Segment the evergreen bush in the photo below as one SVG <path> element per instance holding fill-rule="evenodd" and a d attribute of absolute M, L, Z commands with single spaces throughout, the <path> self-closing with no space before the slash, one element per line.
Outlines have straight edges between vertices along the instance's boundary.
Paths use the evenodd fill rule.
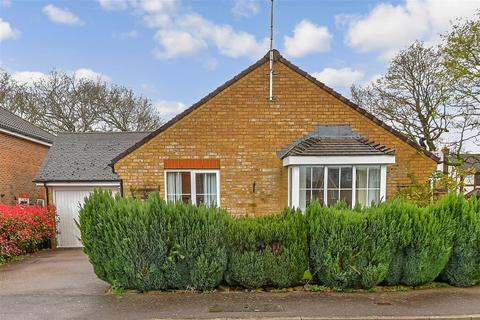
<path fill-rule="evenodd" d="M 370 288 L 384 280 L 392 255 L 392 244 L 390 240 L 390 226 L 381 206 L 357 212 L 347 209 L 322 207 L 319 203 L 312 203 L 306 211 L 309 230 L 310 266 L 315 279 L 320 283 L 330 287 L 345 288 Z"/>
<path fill-rule="evenodd" d="M 441 278 L 452 285 L 461 287 L 472 286 L 480 283 L 480 201 L 473 197 L 465 203 L 462 210 L 457 211 L 455 216 L 456 220 L 456 227 L 452 250 L 449 261 L 441 274 Z"/>
<path fill-rule="evenodd" d="M 227 254 L 224 235 L 231 218 L 222 210 L 214 208 L 198 207 L 181 203 L 176 204 L 162 200 L 157 193 L 152 194 L 146 201 L 112 196 L 110 191 L 96 190 L 86 201 L 80 212 L 80 221 L 81 239 L 97 276 L 118 288 L 132 288 L 144 290 L 160 289 L 212 289 L 221 282 L 227 263 Z"/>
<path fill-rule="evenodd" d="M 225 277 L 227 282 L 231 285 L 237 285 L 249 288 L 256 288 L 265 286 L 284 287 L 292 286 L 299 283 L 308 267 L 308 252 L 307 233 L 303 214 L 298 211 L 286 210 L 282 214 L 257 217 L 245 217 L 234 220 L 227 232 L 227 238 L 229 257 L 228 266 Z"/>

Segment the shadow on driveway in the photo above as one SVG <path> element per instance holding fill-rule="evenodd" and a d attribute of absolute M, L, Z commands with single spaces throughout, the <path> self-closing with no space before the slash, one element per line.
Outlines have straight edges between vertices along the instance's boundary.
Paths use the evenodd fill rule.
<path fill-rule="evenodd" d="M 336 317 L 341 318 L 375 316 L 389 316 L 396 318 L 402 316 L 417 317 L 465 315 L 480 314 L 480 286 L 466 289 L 453 288 L 391 293 L 315 293 L 307 292 L 273 293 L 260 292 L 256 293 L 158 293 L 113 295 L 105 293 L 108 288 L 107 284 L 97 279 L 85 254 L 80 249 L 46 251 L 36 254 L 21 261 L 0 268 L 0 319 L 121 319 L 196 318 L 248 318 L 273 317 L 277 318 Z"/>

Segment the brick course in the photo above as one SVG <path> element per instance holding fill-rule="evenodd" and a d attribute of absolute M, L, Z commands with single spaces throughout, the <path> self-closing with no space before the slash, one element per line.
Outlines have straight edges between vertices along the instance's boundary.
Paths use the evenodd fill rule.
<path fill-rule="evenodd" d="M 354 130 L 370 139 L 396 150 L 396 164 L 388 166 L 387 187 L 387 198 L 391 197 L 399 186 L 411 184 L 411 176 L 423 182 L 436 168 L 436 162 L 389 131 L 383 128 L 307 78 L 281 62 L 276 62 L 274 66 L 275 71 L 274 88 L 275 102 L 268 102 L 268 63 L 264 63 L 229 86 L 164 131 L 116 162 L 114 166 L 115 171 L 123 180 L 124 193 L 128 196 L 132 188 L 159 189 L 164 196 L 164 159 L 220 159 L 221 205 L 236 215 L 254 215 L 278 212 L 287 206 L 288 180 L 287 170 L 277 156 L 277 152 L 303 135 L 314 130 L 316 124 L 350 124 Z"/>
<path fill-rule="evenodd" d="M 44 187 L 38 187 L 32 182 L 49 149 L 47 146 L 42 145 L 10 135 L 0 132 L 0 194 L 5 196 L 0 197 L 0 203 L 9 204 L 14 204 L 17 196 L 22 193 L 28 193 L 29 198 L 34 201 L 36 199 L 44 199 Z"/>

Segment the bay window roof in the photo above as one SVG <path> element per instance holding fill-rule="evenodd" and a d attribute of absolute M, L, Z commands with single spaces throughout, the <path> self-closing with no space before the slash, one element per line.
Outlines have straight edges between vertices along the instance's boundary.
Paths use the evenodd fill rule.
<path fill-rule="evenodd" d="M 381 156 L 392 156 L 396 153 L 394 150 L 370 140 L 353 131 L 350 125 L 318 125 L 314 131 L 304 136 L 278 152 L 277 155 L 282 159 L 291 156 Z"/>

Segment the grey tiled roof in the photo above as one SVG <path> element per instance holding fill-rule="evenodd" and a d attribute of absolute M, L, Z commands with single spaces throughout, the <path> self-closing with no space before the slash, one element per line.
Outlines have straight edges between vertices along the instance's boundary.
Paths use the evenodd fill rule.
<path fill-rule="evenodd" d="M 55 136 L 37 127 L 29 122 L 25 120 L 5 109 L 0 107 L 0 128 L 6 130 L 48 143 L 52 143 Z"/>
<path fill-rule="evenodd" d="M 112 132 L 110 133 L 60 133 L 56 138 L 34 180 L 38 182 L 55 181 L 69 182 L 78 181 L 116 181 L 120 178 L 114 173 L 109 165 L 113 158 L 149 134 L 149 132 Z"/>
<path fill-rule="evenodd" d="M 450 156 L 450 161 L 455 162 L 460 161 L 462 162 L 460 166 L 463 169 L 475 168 L 477 172 L 480 172 L 480 154 L 470 154 L 466 153 L 464 154 L 460 154 L 459 157 L 454 156 Z"/>
<path fill-rule="evenodd" d="M 369 140 L 368 138 L 364 137 L 353 131 L 349 125 L 318 125 L 314 131 L 299 139 L 277 153 L 280 158 L 284 158 L 288 156 L 344 156 L 375 155 L 393 155 L 395 151 L 387 147 Z"/>

